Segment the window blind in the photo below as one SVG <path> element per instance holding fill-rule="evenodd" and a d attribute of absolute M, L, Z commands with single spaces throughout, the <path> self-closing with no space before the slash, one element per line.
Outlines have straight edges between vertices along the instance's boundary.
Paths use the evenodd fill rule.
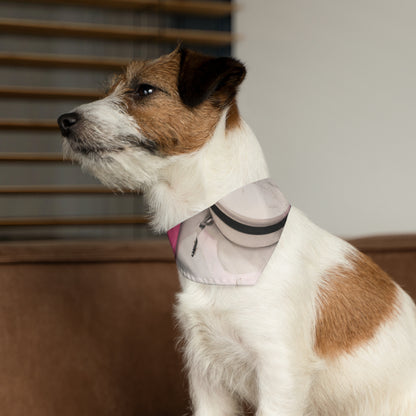
<path fill-rule="evenodd" d="M 52 0 L 31 1 L 0 1 L 0 240 L 86 238 L 91 239 L 112 238 L 133 239 L 154 237 L 149 229 L 141 196 L 133 193 L 117 194 L 103 186 L 90 176 L 82 172 L 79 166 L 63 160 L 61 152 L 61 140 L 55 119 L 60 115 L 83 103 L 99 98 L 111 74 L 119 71 L 132 59 L 153 58 L 171 51 L 181 40 L 185 46 L 214 55 L 229 55 L 234 38 L 231 29 L 231 17 L 234 10 L 231 1 L 167 0 Z"/>

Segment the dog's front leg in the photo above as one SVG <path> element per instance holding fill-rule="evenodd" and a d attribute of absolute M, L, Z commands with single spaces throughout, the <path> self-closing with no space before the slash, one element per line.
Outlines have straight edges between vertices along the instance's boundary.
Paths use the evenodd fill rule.
<path fill-rule="evenodd" d="M 308 371 L 306 370 L 308 366 L 303 363 L 300 357 L 288 348 L 284 346 L 276 349 L 276 345 L 274 349 L 262 348 L 259 352 L 259 360 L 256 372 L 257 376 L 257 385 L 258 391 L 256 416 L 307 416 L 307 407 L 311 378 Z"/>
<path fill-rule="evenodd" d="M 228 392 L 219 384 L 214 385 L 215 383 L 211 384 L 196 371 L 191 370 L 189 374 L 189 384 L 194 416 L 233 416 L 238 414 L 239 408 L 236 401 L 229 392 Z"/>

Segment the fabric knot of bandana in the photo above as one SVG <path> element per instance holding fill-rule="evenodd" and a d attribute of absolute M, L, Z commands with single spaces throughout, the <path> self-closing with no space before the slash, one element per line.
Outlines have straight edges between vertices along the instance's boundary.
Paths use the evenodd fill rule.
<path fill-rule="evenodd" d="M 268 178 L 245 186 L 232 192 L 210 207 L 169 230 L 168 237 L 176 258 L 177 267 L 181 274 L 192 281 L 205 284 L 222 285 L 255 285 L 269 261 L 275 249 L 282 234 L 290 209 L 290 205 L 280 190 Z"/>

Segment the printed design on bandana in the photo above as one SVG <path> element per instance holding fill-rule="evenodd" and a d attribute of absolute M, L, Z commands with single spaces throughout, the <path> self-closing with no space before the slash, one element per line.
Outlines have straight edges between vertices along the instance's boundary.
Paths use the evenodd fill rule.
<path fill-rule="evenodd" d="M 212 206 L 192 217 L 168 231 L 168 237 L 175 255 L 178 269 L 186 278 L 199 283 L 219 285 L 254 285 L 258 280 L 277 246 L 291 207 L 281 192 L 268 178 L 245 186 L 231 193 Z"/>

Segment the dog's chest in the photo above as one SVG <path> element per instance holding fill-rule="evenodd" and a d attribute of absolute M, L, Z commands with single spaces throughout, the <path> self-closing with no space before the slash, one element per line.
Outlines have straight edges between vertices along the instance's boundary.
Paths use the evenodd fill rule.
<path fill-rule="evenodd" d="M 254 390 L 253 385 L 255 378 L 255 359 L 245 340 L 246 335 L 241 327 L 240 319 L 233 308 L 229 309 L 225 307 L 226 302 L 222 301 L 222 306 L 218 300 L 211 302 L 210 296 L 205 293 L 199 293 L 199 305 L 195 300 L 197 296 L 193 290 L 195 286 L 191 282 L 191 291 L 184 290 L 178 297 L 178 302 L 176 308 L 176 314 L 183 333 L 183 340 L 186 345 L 187 362 L 192 364 L 193 370 L 199 372 L 201 377 L 214 385 L 220 383 L 246 397 L 252 396 Z M 211 292 L 217 288 L 204 286 Z"/>

